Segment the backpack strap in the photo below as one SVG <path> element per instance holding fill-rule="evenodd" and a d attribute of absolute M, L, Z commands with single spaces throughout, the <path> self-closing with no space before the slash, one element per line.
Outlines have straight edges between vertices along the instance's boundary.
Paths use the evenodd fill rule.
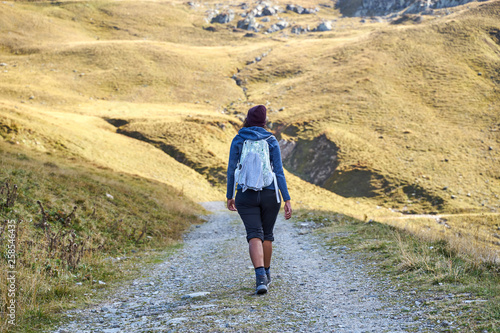
<path fill-rule="evenodd" d="M 277 203 L 280 203 L 280 200 L 279 191 L 276 175 L 273 171 L 274 184 L 275 190 L 276 195 Z"/>
<path fill-rule="evenodd" d="M 275 174 L 273 169 L 272 176 L 273 174 L 273 179 L 275 190 L 277 202 L 280 203 L 279 188 L 278 186 L 276 174 Z M 272 135 L 265 139 L 266 141 L 270 139 L 271 138 L 275 138 L 274 135 Z M 271 168 L 274 169 L 274 167 L 271 163 Z"/>
<path fill-rule="evenodd" d="M 235 174 L 234 179 L 234 183 L 233 194 L 232 199 L 235 199 L 235 197 L 237 189 L 236 177 L 238 168 L 236 168 L 234 174 Z"/>

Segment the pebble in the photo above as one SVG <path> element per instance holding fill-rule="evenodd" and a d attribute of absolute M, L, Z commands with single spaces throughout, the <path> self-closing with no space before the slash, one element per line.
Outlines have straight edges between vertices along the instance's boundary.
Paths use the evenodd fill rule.
<path fill-rule="evenodd" d="M 204 305 L 191 305 L 191 308 L 194 309 L 203 309 L 217 307 L 217 305 L 211 304 L 208 304 Z"/>
<path fill-rule="evenodd" d="M 181 323 L 189 320 L 189 318 L 183 317 L 178 317 L 180 318 L 175 318 L 171 319 L 166 323 L 170 324 L 175 325 L 181 324 Z"/>
<path fill-rule="evenodd" d="M 183 296 L 182 295 L 182 299 L 195 298 L 203 297 L 208 295 L 211 293 L 209 292 L 197 292 L 195 293 L 187 294 Z"/>
<path fill-rule="evenodd" d="M 103 332 L 106 333 L 116 333 L 121 332 L 120 328 L 110 328 L 108 329 L 104 329 Z"/>

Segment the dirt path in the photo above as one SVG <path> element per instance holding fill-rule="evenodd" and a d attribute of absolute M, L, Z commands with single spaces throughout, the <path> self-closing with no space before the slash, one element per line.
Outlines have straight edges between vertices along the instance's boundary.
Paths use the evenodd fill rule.
<path fill-rule="evenodd" d="M 225 210 L 222 203 L 207 203 L 205 207 L 214 212 L 207 223 L 196 227 L 186 235 L 184 247 L 136 280 L 114 292 L 108 302 L 91 309 L 71 311 L 72 321 L 55 332 L 302 332 L 374 332 L 435 331 L 421 319 L 424 315 L 413 305 L 417 296 L 404 295 L 388 282 L 371 279 L 369 272 L 375 269 L 372 265 L 357 258 L 345 247 L 327 247 L 323 245 L 325 238 L 314 233 L 305 224 L 294 227 L 293 223 L 284 221 L 281 216 L 277 222 L 275 248 L 272 270 L 273 278 L 268 295 L 254 296 L 254 273 L 248 257 L 244 229 L 237 214 Z"/>

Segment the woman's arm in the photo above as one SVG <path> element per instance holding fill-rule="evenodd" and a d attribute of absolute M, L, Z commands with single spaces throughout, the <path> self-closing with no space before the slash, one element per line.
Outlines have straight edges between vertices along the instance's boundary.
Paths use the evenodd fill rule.
<path fill-rule="evenodd" d="M 239 150 L 239 141 L 240 141 L 237 135 L 233 140 L 231 144 L 228 164 L 227 171 L 227 186 L 226 197 L 228 200 L 233 198 L 235 187 L 235 183 L 234 174 L 238 161 L 240 153 Z"/>

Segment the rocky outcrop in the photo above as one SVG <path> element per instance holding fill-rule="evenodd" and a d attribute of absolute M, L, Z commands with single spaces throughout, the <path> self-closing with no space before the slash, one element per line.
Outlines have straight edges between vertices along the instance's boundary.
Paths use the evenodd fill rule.
<path fill-rule="evenodd" d="M 271 25 L 271 27 L 266 31 L 269 33 L 271 33 L 279 31 L 284 29 L 288 27 L 289 25 L 288 21 L 282 20 L 281 21 L 275 24 Z"/>
<path fill-rule="evenodd" d="M 305 8 L 299 5 L 289 4 L 288 4 L 286 8 L 287 11 L 291 11 L 296 13 L 299 14 L 313 14 L 319 11 L 319 8 Z"/>
<path fill-rule="evenodd" d="M 311 140 L 299 140 L 295 142 L 281 140 L 280 143 L 284 165 L 289 171 L 301 178 L 311 183 L 321 186 L 333 175 L 338 165 L 337 155 L 339 148 L 323 134 Z"/>
<path fill-rule="evenodd" d="M 280 140 L 279 142 L 284 166 L 288 171 L 306 181 L 322 187 L 339 195 L 346 197 L 373 197 L 378 196 L 391 186 L 384 176 L 373 170 L 361 165 L 347 166 L 339 167 L 340 162 L 338 156 L 340 148 L 323 134 L 311 140 L 307 140 L 299 139 L 295 141 Z M 296 127 L 287 129 L 289 133 L 295 132 Z"/>
<path fill-rule="evenodd" d="M 261 27 L 262 27 L 253 16 L 249 16 L 244 19 L 237 22 L 237 28 L 246 30 L 258 32 Z"/>
<path fill-rule="evenodd" d="M 247 18 L 248 16 L 255 17 L 274 16 L 278 14 L 279 13 L 283 12 L 282 8 L 278 6 L 276 6 L 266 2 L 258 2 L 256 6 L 254 8 L 250 9 L 249 7 L 246 3 L 241 6 L 242 10 L 243 9 L 248 11 L 244 14 Z"/>
<path fill-rule="evenodd" d="M 230 22 L 234 19 L 235 13 L 234 15 L 234 11 L 230 10 L 227 11 L 222 13 L 217 14 L 216 16 L 211 19 L 211 23 L 215 23 L 226 24 Z"/>
<path fill-rule="evenodd" d="M 382 16 L 398 12 L 402 12 L 405 14 L 413 14 L 422 13 L 436 9 L 453 7 L 465 4 L 477 0 L 360 0 L 356 1 L 348 0 L 338 0 L 337 5 L 338 8 L 344 16 L 354 16 L 358 17 L 367 16 Z"/>
<path fill-rule="evenodd" d="M 300 35 L 301 34 L 306 33 L 310 31 L 309 27 L 304 27 L 297 25 L 296 25 L 291 28 L 291 33 L 294 34 Z"/>
<path fill-rule="evenodd" d="M 331 31 L 333 27 L 332 26 L 332 22 L 330 21 L 325 21 L 321 23 L 320 23 L 316 29 L 313 31 L 323 32 L 327 31 Z"/>

